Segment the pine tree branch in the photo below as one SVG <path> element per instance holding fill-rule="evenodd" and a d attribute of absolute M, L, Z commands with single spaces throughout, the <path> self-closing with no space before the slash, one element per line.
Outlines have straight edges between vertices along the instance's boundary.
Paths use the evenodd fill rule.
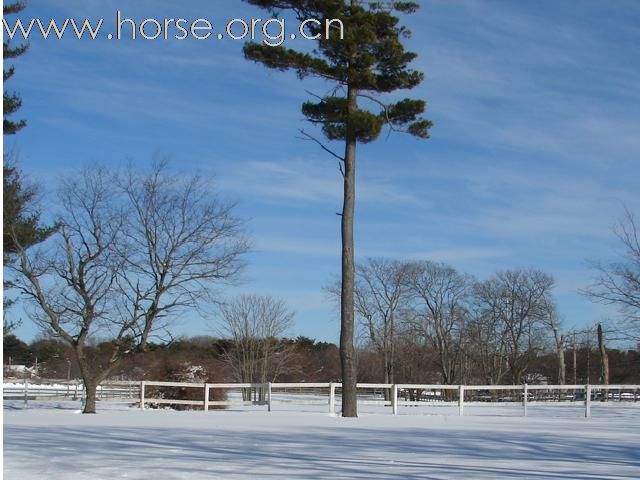
<path fill-rule="evenodd" d="M 314 142 L 319 145 L 322 149 L 330 154 L 339 160 L 344 163 L 345 159 L 341 156 L 337 154 L 327 147 L 320 141 L 316 138 L 304 131 L 304 129 L 299 129 L 300 133 L 303 135 L 304 139 L 310 140 Z"/>

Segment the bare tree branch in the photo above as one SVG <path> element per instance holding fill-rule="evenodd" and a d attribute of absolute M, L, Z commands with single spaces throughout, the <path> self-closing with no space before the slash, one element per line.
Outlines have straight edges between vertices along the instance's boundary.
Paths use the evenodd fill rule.
<path fill-rule="evenodd" d="M 622 324 L 619 329 L 629 339 L 640 340 L 640 230 L 635 217 L 631 211 L 625 208 L 625 214 L 614 228 L 614 233 L 622 245 L 622 260 L 605 263 L 595 262 L 592 265 L 597 274 L 596 278 L 592 285 L 581 292 L 596 302 L 617 307 L 622 317 Z"/>
<path fill-rule="evenodd" d="M 299 129 L 300 133 L 302 134 L 304 139 L 310 140 L 317 144 L 325 151 L 334 157 L 342 162 L 344 162 L 345 161 L 343 157 L 337 154 L 323 144 L 323 143 L 313 136 L 304 131 L 304 129 Z M 344 177 L 344 172 L 342 172 L 342 173 Z"/>

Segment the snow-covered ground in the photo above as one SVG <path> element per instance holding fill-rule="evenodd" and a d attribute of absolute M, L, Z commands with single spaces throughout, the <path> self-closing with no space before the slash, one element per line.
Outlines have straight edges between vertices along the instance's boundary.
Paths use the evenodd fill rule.
<path fill-rule="evenodd" d="M 640 408 L 594 407 L 592 419 L 585 419 L 581 408 L 529 407 L 529 418 L 520 417 L 521 410 L 513 407 L 469 407 L 462 419 L 441 409 L 404 408 L 396 418 L 380 407 L 365 407 L 357 420 L 329 416 L 323 406 L 280 406 L 270 414 L 262 408 L 179 412 L 164 410 L 139 411 L 124 404 L 100 403 L 98 415 L 80 415 L 80 402 L 31 402 L 25 411 L 20 401 L 4 402 L 4 478 L 8 480 L 179 479 L 297 479 L 306 478 L 375 479 L 488 479 L 503 478 L 596 479 L 640 479 Z"/>

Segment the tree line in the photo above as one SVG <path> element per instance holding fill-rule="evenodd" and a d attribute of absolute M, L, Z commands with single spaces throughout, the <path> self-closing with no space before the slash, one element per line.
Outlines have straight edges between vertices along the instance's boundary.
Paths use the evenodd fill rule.
<path fill-rule="evenodd" d="M 139 380 L 199 382 L 340 382 L 340 360 L 337 345 L 304 337 L 270 339 L 276 350 L 285 353 L 285 363 L 279 359 L 254 357 L 257 362 L 266 363 L 266 368 L 243 377 L 238 375 L 238 366 L 230 363 L 229 353 L 242 345 L 229 338 L 224 339 L 207 335 L 177 339 L 164 343 L 151 342 L 144 353 L 126 359 L 110 374 L 113 380 Z M 24 373 L 11 372 L 9 365 L 37 366 L 38 377 L 62 380 L 81 378 L 81 372 L 71 346 L 59 339 L 51 338 L 39 338 L 27 343 L 11 334 L 3 338 L 3 350 L 5 362 L 5 378 L 21 377 Z M 399 383 L 436 383 L 440 377 L 437 352 L 432 348 L 404 338 L 399 344 L 395 364 L 395 381 Z M 600 373 L 600 357 L 594 332 L 585 332 L 577 335 L 576 344 L 570 343 L 565 346 L 568 382 L 578 384 L 597 383 Z M 608 350 L 611 384 L 640 384 L 640 346 L 628 349 L 612 348 Z M 358 378 L 360 382 L 384 383 L 383 362 L 377 350 L 369 344 L 361 342 L 357 349 Z M 535 383 L 546 379 L 554 380 L 557 370 L 557 354 L 550 347 L 531 358 L 526 380 Z M 91 341 L 86 347 L 87 357 L 97 364 L 107 364 L 110 341 L 99 342 Z M 575 351 L 575 373 L 573 361 Z"/>
<path fill-rule="evenodd" d="M 516 269 L 501 271 L 484 280 L 479 280 L 458 271 L 450 265 L 431 261 L 405 261 L 372 258 L 356 265 L 355 305 L 362 341 L 378 356 L 384 383 L 395 383 L 399 371 L 398 360 L 410 352 L 415 356 L 414 365 L 421 365 L 420 353 L 429 352 L 438 374 L 419 380 L 448 384 L 520 384 L 530 380 L 531 368 L 537 358 L 551 351 L 555 352 L 556 370 L 548 379 L 550 383 L 567 384 L 567 365 L 565 352 L 572 337 L 571 332 L 563 329 L 553 295 L 554 279 L 543 271 L 535 269 Z M 335 297 L 337 293 L 337 285 L 328 287 L 328 292 Z M 604 383 L 608 380 L 603 373 L 598 380 Z M 601 355 L 606 363 L 606 351 Z"/>
<path fill-rule="evenodd" d="M 249 243 L 243 233 L 243 221 L 234 215 L 234 204 L 220 198 L 206 181 L 196 175 L 176 175 L 169 172 L 165 163 L 156 162 L 145 173 L 131 168 L 85 168 L 60 183 L 55 224 L 35 243 L 11 226 L 3 232 L 12 249 L 5 250 L 5 265 L 11 287 L 27 301 L 32 319 L 46 332 L 68 343 L 88 392 L 85 412 L 95 412 L 96 385 L 149 351 L 149 344 L 170 336 L 172 322 L 181 312 L 209 310 L 206 315 L 222 319 L 220 359 L 225 368 L 224 377 L 237 382 L 264 382 L 282 378 L 297 365 L 291 344 L 282 340 L 294 317 L 284 301 L 252 294 L 224 301 L 220 289 L 239 280 Z M 373 258 L 355 265 L 354 302 L 360 345 L 353 349 L 357 379 L 376 378 L 388 384 L 396 382 L 490 384 L 536 382 L 536 361 L 554 351 L 555 373 L 543 375 L 552 383 L 567 383 L 567 350 L 574 335 L 559 320 L 553 295 L 554 279 L 538 269 L 515 269 L 498 272 L 484 280 L 477 280 L 444 263 Z M 602 328 L 585 340 L 598 347 L 599 360 L 588 365 L 586 378 L 594 383 L 609 383 L 611 367 Z M 339 302 L 342 286 L 339 281 L 327 288 L 328 295 Z M 633 334 L 634 316 L 627 319 L 625 332 Z M 98 338 L 106 338 L 97 351 L 90 346 Z M 594 376 L 590 368 L 599 365 L 599 374 Z M 341 372 L 332 379 L 343 380 Z M 621 270 L 627 273 L 633 264 Z"/>

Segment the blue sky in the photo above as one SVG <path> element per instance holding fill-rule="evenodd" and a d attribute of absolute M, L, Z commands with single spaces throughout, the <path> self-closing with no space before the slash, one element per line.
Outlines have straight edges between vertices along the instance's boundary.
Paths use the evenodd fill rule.
<path fill-rule="evenodd" d="M 480 278 L 514 267 L 538 267 L 555 276 L 560 313 L 568 326 L 582 326 L 616 313 L 590 302 L 576 293 L 594 277 L 587 260 L 615 258 L 619 250 L 610 229 L 626 206 L 640 213 L 638 186 L 640 151 L 640 3 L 633 1 L 541 1 L 537 2 L 429 0 L 403 22 L 414 31 L 407 48 L 420 54 L 413 67 L 426 73 L 426 80 L 409 95 L 428 101 L 428 116 L 435 125 L 427 142 L 396 134 L 359 149 L 356 253 L 359 258 L 370 256 L 443 261 Z M 299 109 L 309 90 L 322 95 L 331 87 L 317 80 L 299 82 L 293 74 L 275 72 L 243 60 L 241 41 L 110 41 L 44 40 L 33 37 L 28 53 L 15 61 L 16 74 L 8 87 L 22 94 L 24 105 L 20 113 L 29 126 L 4 146 L 18 153 L 23 170 L 53 193 L 58 178 L 88 163 L 118 164 L 129 159 L 146 167 L 154 155 L 168 156 L 176 169 L 215 177 L 215 184 L 227 198 L 239 200 L 238 213 L 249 220 L 248 227 L 254 246 L 241 290 L 284 297 L 296 312 L 296 324 L 290 334 L 337 342 L 339 330 L 338 315 L 321 290 L 339 271 L 341 182 L 335 161 L 312 143 L 298 138 L 297 130 L 306 126 Z M 105 18 L 104 33 L 113 27 L 116 9 L 131 18 L 207 18 L 218 24 L 233 18 L 265 17 L 264 13 L 238 1 L 190 1 L 30 0 L 21 18 Z M 190 335 L 215 333 L 215 320 L 181 318 L 175 332 Z M 27 320 L 16 334 L 30 339 L 36 332 Z M 308 47 L 301 39 L 286 45 Z"/>

